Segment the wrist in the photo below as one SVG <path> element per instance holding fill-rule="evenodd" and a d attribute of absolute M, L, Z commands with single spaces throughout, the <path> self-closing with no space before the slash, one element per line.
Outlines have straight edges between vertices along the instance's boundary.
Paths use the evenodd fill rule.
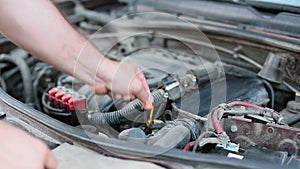
<path fill-rule="evenodd" d="M 99 64 L 97 68 L 96 76 L 101 79 L 106 83 L 111 83 L 113 78 L 114 73 L 115 75 L 117 64 L 117 62 L 111 60 L 105 57 L 104 57 L 102 61 Z"/>

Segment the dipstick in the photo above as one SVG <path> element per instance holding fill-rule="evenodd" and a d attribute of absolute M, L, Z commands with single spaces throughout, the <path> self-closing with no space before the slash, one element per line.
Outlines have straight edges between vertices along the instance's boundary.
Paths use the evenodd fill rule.
<path fill-rule="evenodd" d="M 152 107 L 150 111 L 149 118 L 146 124 L 148 129 L 149 129 L 153 121 L 154 108 L 153 104 Z"/>

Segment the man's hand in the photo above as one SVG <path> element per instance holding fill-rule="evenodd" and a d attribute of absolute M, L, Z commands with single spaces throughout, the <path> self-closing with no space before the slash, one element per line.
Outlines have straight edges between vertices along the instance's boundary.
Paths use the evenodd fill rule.
<path fill-rule="evenodd" d="M 137 97 L 145 104 L 144 107 L 146 109 L 151 109 L 152 103 L 153 102 L 148 85 L 144 76 L 138 64 L 133 63 L 121 62 L 115 62 L 107 59 L 99 65 L 100 69 L 96 74 L 95 80 L 94 84 L 90 85 L 94 92 L 98 94 L 103 94 L 107 93 L 114 99 L 118 99 L 131 100 Z M 102 67 L 106 67 L 106 70 L 100 68 Z"/>
<path fill-rule="evenodd" d="M 112 61 L 104 57 L 92 43 L 87 42 L 86 38 L 79 34 L 64 18 L 56 8 L 50 1 L 31 0 L 29 4 L 27 0 L 0 0 L 0 16 L 6 16 L 0 19 L 0 33 L 5 36 L 13 42 L 45 62 L 50 64 L 66 73 L 74 76 L 80 80 L 90 85 L 93 90 L 98 94 L 108 94 L 117 99 L 132 99 L 136 97 L 145 103 L 145 109 L 151 109 L 152 99 L 145 79 L 139 68 L 136 64 L 128 63 L 120 63 Z"/>
<path fill-rule="evenodd" d="M 53 154 L 49 150 L 46 145 L 39 140 L 29 135 L 23 131 L 3 122 L 0 122 L 1 147 L 0 156 L 0 168 L 7 169 L 57 169 L 57 162 Z"/>

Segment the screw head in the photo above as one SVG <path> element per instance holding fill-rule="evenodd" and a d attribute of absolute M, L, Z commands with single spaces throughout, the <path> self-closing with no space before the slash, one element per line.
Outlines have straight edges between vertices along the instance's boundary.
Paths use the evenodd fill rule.
<path fill-rule="evenodd" d="M 274 128 L 272 127 L 268 127 L 267 130 L 269 133 L 273 133 L 274 132 Z"/>
<path fill-rule="evenodd" d="M 169 94 L 168 93 L 164 93 L 164 97 L 167 98 L 169 97 Z"/>
<path fill-rule="evenodd" d="M 233 133 L 237 132 L 238 128 L 236 125 L 232 125 L 230 128 L 230 131 Z"/>

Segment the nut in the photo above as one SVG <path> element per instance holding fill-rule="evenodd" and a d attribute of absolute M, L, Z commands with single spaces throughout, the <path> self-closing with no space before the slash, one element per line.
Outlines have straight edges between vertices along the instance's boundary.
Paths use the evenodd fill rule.
<path fill-rule="evenodd" d="M 238 128 L 236 125 L 232 125 L 230 128 L 230 131 L 233 133 L 237 132 Z"/>
<path fill-rule="evenodd" d="M 274 132 L 274 128 L 272 127 L 268 127 L 267 130 L 269 133 L 273 133 Z"/>

